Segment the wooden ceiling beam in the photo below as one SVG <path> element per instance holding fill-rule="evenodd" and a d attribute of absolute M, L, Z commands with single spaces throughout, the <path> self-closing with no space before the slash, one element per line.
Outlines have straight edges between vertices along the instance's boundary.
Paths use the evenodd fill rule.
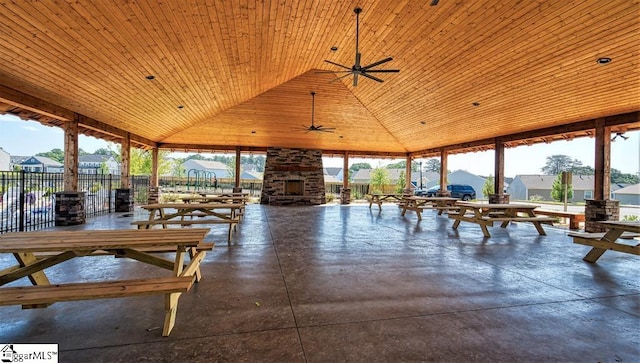
<path fill-rule="evenodd" d="M 40 99 L 0 84 L 0 102 L 6 103 L 14 106 L 23 109 L 55 119 L 62 121 L 71 121 L 74 117 L 74 113 L 71 111 Z"/>
<path fill-rule="evenodd" d="M 576 122 L 564 125 L 556 126 L 529 131 L 499 136 L 494 138 L 489 138 L 435 148 L 427 149 L 410 153 L 411 156 L 418 157 L 423 157 L 426 155 L 435 155 L 442 151 L 453 153 L 474 149 L 492 149 L 496 142 L 498 140 L 504 143 L 517 142 L 522 142 L 533 139 L 542 139 L 535 142 L 546 142 L 557 141 L 554 139 L 544 139 L 548 137 L 575 133 L 583 131 L 592 130 L 596 127 L 597 118 L 584 121 Z M 611 127 L 624 126 L 624 130 L 631 129 L 640 129 L 640 112 L 631 112 L 628 113 L 604 117 L 606 127 Z"/>
<path fill-rule="evenodd" d="M 48 118 L 64 122 L 68 122 L 74 119 L 74 112 L 65 108 L 56 105 L 0 84 L 0 103 L 5 103 L 13 106 L 19 109 L 25 110 Z M 124 138 L 127 133 L 127 131 L 121 129 L 83 115 L 79 115 L 79 128 L 96 131 L 91 133 L 91 136 L 99 138 L 103 135 L 105 139 L 113 139 L 111 137 Z M 154 147 L 158 144 L 153 141 L 138 135 L 131 134 L 131 139 L 134 144 L 145 147 Z M 50 123 L 34 120 L 46 124 Z M 58 122 L 55 126 L 59 126 Z"/>

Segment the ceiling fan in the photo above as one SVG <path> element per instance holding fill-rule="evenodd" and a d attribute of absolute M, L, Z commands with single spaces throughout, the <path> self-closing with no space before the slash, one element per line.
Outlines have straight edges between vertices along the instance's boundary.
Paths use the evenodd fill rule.
<path fill-rule="evenodd" d="M 359 15 L 363 10 L 357 6 L 354 10 L 356 17 L 356 41 L 355 64 L 350 67 L 327 60 L 325 62 L 338 66 L 347 70 L 339 71 L 321 71 L 317 73 L 346 73 L 340 76 L 330 82 L 347 77 L 353 74 L 353 86 L 356 87 L 358 83 L 358 77 L 361 76 L 371 79 L 378 82 L 384 82 L 383 80 L 370 74 L 371 73 L 398 73 L 399 69 L 371 69 L 375 67 L 393 60 L 393 58 L 389 57 L 370 64 L 365 66 L 361 66 L 361 54 L 359 51 Z"/>
<path fill-rule="evenodd" d="M 335 128 L 325 127 L 321 125 L 315 126 L 314 121 L 314 112 L 315 96 L 315 92 L 313 91 L 311 92 L 312 100 L 312 112 L 311 125 L 309 126 L 302 126 L 302 131 L 305 131 L 306 133 L 311 132 L 334 132 Z"/>

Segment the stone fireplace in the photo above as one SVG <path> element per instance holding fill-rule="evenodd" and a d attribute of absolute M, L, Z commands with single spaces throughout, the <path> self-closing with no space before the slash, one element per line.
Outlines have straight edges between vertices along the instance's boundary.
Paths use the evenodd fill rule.
<path fill-rule="evenodd" d="M 322 158 L 322 152 L 317 150 L 274 148 L 269 148 L 267 152 L 261 199 L 261 204 L 280 205 L 317 205 L 326 203 Z"/>

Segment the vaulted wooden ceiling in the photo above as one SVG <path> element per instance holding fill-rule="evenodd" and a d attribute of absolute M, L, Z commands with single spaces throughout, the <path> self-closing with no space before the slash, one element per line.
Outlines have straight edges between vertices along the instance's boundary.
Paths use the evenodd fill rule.
<path fill-rule="evenodd" d="M 0 112 L 41 112 L 50 123 L 60 123 L 79 113 L 83 132 L 108 138 L 122 131 L 131 133 L 141 145 L 151 143 L 168 148 L 302 147 L 338 151 L 415 154 L 453 145 L 483 145 L 484 140 L 512 134 L 527 136 L 527 132 L 542 129 L 561 131 L 564 125 L 625 114 L 623 130 L 640 128 L 637 112 L 640 108 L 640 2 L 634 0 L 582 1 L 441 0 L 436 7 L 426 0 L 292 1 L 268 0 L 258 1 L 150 0 L 66 1 L 1 1 L 0 5 Z M 362 77 L 355 88 L 350 77 L 334 81 L 335 75 L 317 71 L 341 69 L 324 60 L 352 66 L 355 56 L 355 7 L 361 7 L 359 47 L 364 65 L 392 56 L 393 60 L 377 68 L 400 69 L 400 73 L 375 73 L 386 82 L 382 84 Z M 311 123 L 311 91 L 315 91 L 315 124 L 336 128 L 334 133 L 303 132 L 302 127 Z M 567 131 L 584 137 L 584 131 L 569 127 Z M 608 65 L 596 63 L 602 57 L 612 58 Z"/>

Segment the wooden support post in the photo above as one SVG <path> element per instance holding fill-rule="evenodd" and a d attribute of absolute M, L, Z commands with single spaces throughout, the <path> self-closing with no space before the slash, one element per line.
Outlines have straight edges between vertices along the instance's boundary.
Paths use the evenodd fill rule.
<path fill-rule="evenodd" d="M 412 194 L 412 186 L 411 182 L 412 176 L 412 168 L 411 166 L 412 162 L 412 158 L 408 153 L 406 157 L 406 161 L 405 174 L 406 174 L 405 181 L 405 188 L 404 190 L 405 194 Z"/>
<path fill-rule="evenodd" d="M 448 183 L 447 180 L 447 176 L 448 164 L 447 166 L 448 158 L 448 154 L 446 150 L 442 150 L 441 153 L 440 162 L 441 166 L 440 171 L 440 190 L 442 191 L 446 191 L 447 189 L 446 187 Z"/>
<path fill-rule="evenodd" d="M 159 150 L 156 146 L 152 150 L 152 166 L 150 184 L 151 187 L 155 187 L 157 188 L 159 183 L 158 168 L 158 164 Z"/>
<path fill-rule="evenodd" d="M 343 163 L 343 188 L 347 189 L 348 187 L 349 189 L 349 156 L 348 152 L 344 152 Z"/>
<path fill-rule="evenodd" d="M 494 192 L 496 194 L 504 194 L 504 144 L 501 139 L 496 139 L 495 146 L 495 152 L 494 175 L 495 175 Z"/>
<path fill-rule="evenodd" d="M 126 133 L 125 137 L 122 139 L 121 146 L 121 189 L 129 189 L 130 187 L 130 146 L 130 134 Z"/>
<path fill-rule="evenodd" d="M 605 127 L 605 119 L 601 118 L 596 120 L 595 137 L 595 153 L 594 196 L 593 200 L 606 200 L 610 198 L 610 167 L 611 127 Z"/>
<path fill-rule="evenodd" d="M 64 151 L 65 155 L 64 162 L 64 171 L 63 175 L 64 181 L 64 190 L 68 192 L 74 192 L 78 190 L 78 123 L 80 115 L 74 113 L 74 120 L 64 123 Z"/>
<path fill-rule="evenodd" d="M 235 187 L 233 188 L 233 192 L 238 193 L 242 192 L 241 181 L 241 151 L 240 147 L 236 147 L 235 160 Z"/>

